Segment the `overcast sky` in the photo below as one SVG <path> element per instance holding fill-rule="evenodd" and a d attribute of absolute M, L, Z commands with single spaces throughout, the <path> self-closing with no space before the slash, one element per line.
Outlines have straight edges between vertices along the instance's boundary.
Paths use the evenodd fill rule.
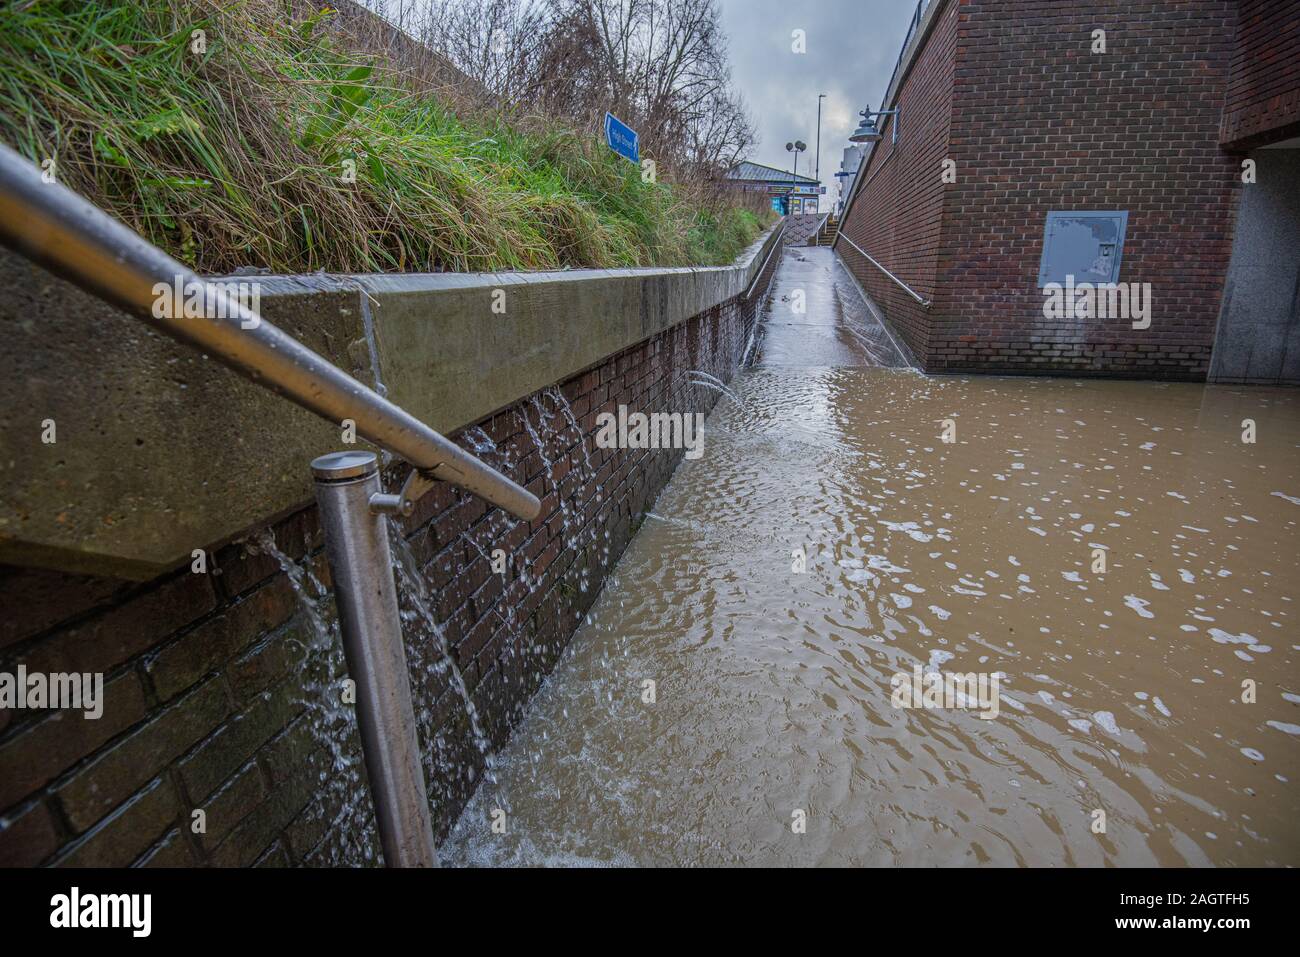
<path fill-rule="evenodd" d="M 821 177 L 829 198 L 836 194 L 834 178 L 848 136 L 856 125 L 856 112 L 868 104 L 878 110 L 917 0 L 720 0 L 724 30 L 728 36 L 734 84 L 746 100 L 761 140 L 751 159 L 777 168 L 790 169 L 792 157 L 784 148 L 786 142 L 801 138 L 808 146 L 808 156 L 799 155 L 799 173 L 812 174 L 815 157 L 818 93 L 828 94 L 822 108 Z M 800 55 L 791 52 L 792 30 L 805 30 L 807 53 Z"/>

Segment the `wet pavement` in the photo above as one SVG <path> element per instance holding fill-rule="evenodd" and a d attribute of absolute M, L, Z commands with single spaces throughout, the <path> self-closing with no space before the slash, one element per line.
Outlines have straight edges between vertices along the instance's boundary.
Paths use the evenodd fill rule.
<path fill-rule="evenodd" d="M 828 248 L 814 247 L 788 247 L 769 290 L 767 306 L 757 336 L 753 365 L 792 367 L 905 367 L 909 363 L 891 334 L 873 314 L 841 260 Z"/>
<path fill-rule="evenodd" d="M 703 458 L 682 463 L 498 762 L 499 789 L 481 788 L 440 853 L 448 864 L 1300 865 L 1300 637 L 1296 625 L 1300 495 L 1300 394 L 1292 390 L 1099 380 L 927 377 L 900 366 L 899 353 L 827 250 L 791 249 L 779 269 L 757 338 L 755 367 L 742 372 L 706 422 Z M 959 695 L 934 707 L 905 707 L 898 690 L 938 672 L 997 677 L 997 693 L 981 702 Z M 1242 442 L 1243 419 L 1254 420 L 1256 442 Z M 797 290 L 804 290 L 807 313 L 789 311 Z"/>

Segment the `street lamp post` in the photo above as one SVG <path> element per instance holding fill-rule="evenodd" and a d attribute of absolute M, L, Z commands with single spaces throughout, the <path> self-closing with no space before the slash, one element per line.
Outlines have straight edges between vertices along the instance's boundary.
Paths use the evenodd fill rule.
<path fill-rule="evenodd" d="M 820 184 L 820 130 L 821 124 L 822 102 L 827 96 L 823 93 L 818 96 L 817 130 L 816 139 L 815 170 L 815 178 Z M 818 211 L 820 211 L 820 199 L 818 196 Z"/>
<path fill-rule="evenodd" d="M 786 149 L 794 154 L 794 164 L 792 170 L 792 179 L 790 197 L 787 203 L 787 212 L 793 212 L 793 200 L 794 192 L 796 187 L 798 154 L 802 151 L 806 151 L 806 144 L 801 141 L 787 142 Z"/>
<path fill-rule="evenodd" d="M 801 141 L 796 141 L 792 142 L 787 142 L 785 149 L 789 152 L 793 152 L 794 156 L 794 162 L 792 168 L 792 178 L 797 177 L 797 168 L 798 154 L 803 151 L 806 151 L 806 144 Z"/>

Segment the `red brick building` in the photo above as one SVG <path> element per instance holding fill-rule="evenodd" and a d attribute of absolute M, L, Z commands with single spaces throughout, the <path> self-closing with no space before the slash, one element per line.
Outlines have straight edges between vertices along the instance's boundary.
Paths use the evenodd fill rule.
<path fill-rule="evenodd" d="M 1088 374 L 1198 380 L 1300 382 L 1300 325 L 1295 311 L 1300 235 L 1300 139 L 1300 0 L 930 0 L 922 3 L 881 110 L 890 110 L 856 180 L 836 249 L 926 371 Z M 1105 222 L 1096 239 L 1112 284 L 1144 286 L 1149 294 L 1149 326 L 1128 316 L 1047 318 L 1044 283 L 1075 267 L 1061 235 L 1099 213 Z"/>

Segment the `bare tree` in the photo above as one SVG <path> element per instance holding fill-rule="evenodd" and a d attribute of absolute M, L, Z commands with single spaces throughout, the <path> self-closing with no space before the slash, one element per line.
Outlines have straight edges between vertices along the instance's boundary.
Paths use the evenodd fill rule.
<path fill-rule="evenodd" d="M 707 181 L 754 146 L 753 124 L 732 86 L 716 0 L 371 0 L 371 7 L 438 52 L 507 105 L 566 121 L 581 128 L 596 128 L 607 109 L 639 131 L 643 153 L 654 157 L 661 171 Z"/>
<path fill-rule="evenodd" d="M 754 144 L 753 126 L 731 84 L 725 38 L 718 26 L 720 17 L 716 0 L 552 0 L 551 28 L 546 43 L 553 53 L 545 58 L 548 71 L 535 80 L 545 90 L 563 83 L 574 119 L 589 119 L 609 109 L 639 130 L 646 151 L 658 156 L 661 167 L 686 167 L 730 162 Z M 578 69 L 560 71 L 561 64 Z"/>
<path fill-rule="evenodd" d="M 548 21 L 546 0 L 385 0 L 369 0 L 368 6 L 410 35 L 445 57 L 466 75 L 504 102 L 515 102 L 528 88 L 534 60 Z"/>

